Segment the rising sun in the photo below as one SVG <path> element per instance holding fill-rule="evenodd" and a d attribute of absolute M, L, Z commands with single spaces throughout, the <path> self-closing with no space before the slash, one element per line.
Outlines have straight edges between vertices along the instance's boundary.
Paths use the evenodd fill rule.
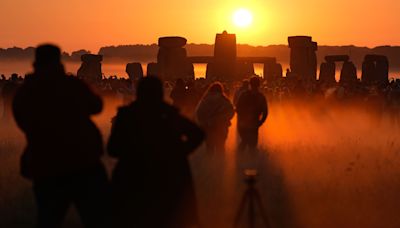
<path fill-rule="evenodd" d="M 242 28 L 250 26 L 253 20 L 253 18 L 252 14 L 249 10 L 245 9 L 242 8 L 235 11 L 232 18 L 233 19 L 233 23 L 237 26 Z"/>

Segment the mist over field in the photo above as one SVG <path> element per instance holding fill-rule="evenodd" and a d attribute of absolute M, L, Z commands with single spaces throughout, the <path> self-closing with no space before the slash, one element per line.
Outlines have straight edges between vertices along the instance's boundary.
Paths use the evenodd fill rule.
<path fill-rule="evenodd" d="M 125 69 L 125 65 L 130 62 L 140 62 L 145 65 L 150 62 L 156 62 L 157 54 L 159 48 L 157 44 L 147 45 L 141 45 L 125 45 L 107 46 L 95 51 L 91 51 L 83 49 L 67 53 L 63 52 L 63 59 L 69 72 L 75 73 L 80 64 L 80 55 L 88 53 L 99 54 L 103 55 L 103 72 L 106 76 L 115 75 L 122 77 L 126 76 Z M 319 46 L 317 53 L 318 65 L 324 61 L 324 57 L 328 55 L 350 55 L 350 60 L 354 62 L 358 70 L 361 71 L 362 62 L 366 54 L 373 54 L 384 55 L 388 57 L 390 68 L 390 77 L 396 78 L 400 76 L 400 47 L 394 46 L 383 46 L 372 48 L 349 45 L 350 46 Z M 0 48 L 0 74 L 4 74 L 8 76 L 13 73 L 17 73 L 24 76 L 30 69 L 33 61 L 34 51 L 34 47 L 22 48 L 15 47 L 13 48 Z M 254 46 L 243 44 L 237 44 L 237 55 L 240 57 L 276 57 L 277 61 L 283 65 L 285 70 L 289 64 L 290 58 L 290 50 L 287 45 Z M 185 46 L 188 56 L 213 56 L 214 45 L 206 44 L 189 44 Z M 340 70 L 340 65 L 337 63 L 337 70 Z"/>
<path fill-rule="evenodd" d="M 395 117 L 355 103 L 330 103 L 324 101 L 309 103 L 305 100 L 286 103 L 270 102 L 270 116 L 260 131 L 260 153 L 237 153 L 238 137 L 236 131 L 236 116 L 232 121 L 227 142 L 227 151 L 223 153 L 210 154 L 206 152 L 205 146 L 200 147 L 190 158 L 199 205 L 199 214 L 202 227 L 213 228 L 231 227 L 245 186 L 242 171 L 247 168 L 256 168 L 259 172 L 257 187 L 260 192 L 272 227 L 305 227 L 310 228 L 329 227 L 400 227 L 400 219 L 397 208 L 400 203 L 400 143 L 398 139 L 400 135 L 400 124 Z M 0 227 L 31 227 L 35 220 L 34 204 L 29 182 L 19 177 L 19 159 L 25 143 L 24 137 L 11 120 L 2 120 L 0 124 L 0 197 Z M 106 142 L 109 134 L 111 125 L 110 121 L 122 101 L 118 98 L 105 98 L 105 108 L 102 113 L 94 118 Z M 72 209 L 64 227 L 80 227 L 79 220 Z M 106 156 L 104 161 L 111 172 L 115 161 Z"/>

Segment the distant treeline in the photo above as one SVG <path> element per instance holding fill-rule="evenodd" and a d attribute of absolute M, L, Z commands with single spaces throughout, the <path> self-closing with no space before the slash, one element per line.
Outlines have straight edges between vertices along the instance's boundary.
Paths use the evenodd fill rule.
<path fill-rule="evenodd" d="M 319 65 L 326 55 L 332 55 L 341 54 L 349 55 L 352 61 L 360 68 L 365 54 L 378 54 L 388 56 L 391 69 L 400 69 L 400 46 L 383 46 L 372 48 L 352 46 L 319 46 L 317 54 Z M 156 61 L 158 47 L 155 43 L 150 45 L 131 45 L 109 46 L 100 48 L 98 54 L 104 55 L 104 61 L 109 62 L 127 63 L 128 62 L 152 62 Z M 289 63 L 290 50 L 287 45 L 253 46 L 239 44 L 237 51 L 239 56 L 257 57 L 261 56 L 276 57 L 279 62 L 285 64 Z M 14 47 L 4 49 L 0 48 L 0 60 L 32 60 L 34 55 L 34 47 L 22 48 Z M 186 48 L 189 56 L 213 56 L 214 45 L 205 44 L 187 44 Z M 80 55 L 91 52 L 82 49 L 71 53 L 63 52 L 63 59 L 66 61 L 80 61 Z"/>
<path fill-rule="evenodd" d="M 11 48 L 0 48 L 0 61 L 3 60 L 11 61 L 26 60 L 32 61 L 34 58 L 35 47 L 20 48 L 18 47 L 13 47 Z M 62 57 L 64 61 L 80 61 L 80 56 L 87 53 L 90 53 L 90 51 L 85 50 L 81 50 L 72 52 L 71 54 L 64 52 L 62 53 Z"/>

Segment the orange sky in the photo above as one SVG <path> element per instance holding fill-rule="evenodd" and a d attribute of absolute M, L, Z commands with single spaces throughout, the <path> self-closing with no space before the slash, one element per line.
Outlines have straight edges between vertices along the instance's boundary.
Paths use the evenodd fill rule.
<path fill-rule="evenodd" d="M 64 50 L 69 51 L 84 48 L 96 52 L 101 46 L 110 45 L 144 43 L 142 44 L 156 43 L 159 36 L 172 35 L 178 35 L 186 37 L 190 43 L 213 43 L 215 34 L 225 29 L 238 34 L 238 42 L 255 45 L 286 44 L 288 35 L 311 35 L 319 44 L 336 45 L 354 44 L 359 46 L 400 45 L 400 0 L 337 0 L 333 1 L 317 0 L 200 0 L 147 0 L 141 1 L 125 0 L 0 0 L 0 47 L 20 46 L 24 47 L 46 42 L 58 43 Z M 247 8 L 253 12 L 253 23 L 251 27 L 239 29 L 232 24 L 231 17 L 234 11 L 239 8 Z"/>

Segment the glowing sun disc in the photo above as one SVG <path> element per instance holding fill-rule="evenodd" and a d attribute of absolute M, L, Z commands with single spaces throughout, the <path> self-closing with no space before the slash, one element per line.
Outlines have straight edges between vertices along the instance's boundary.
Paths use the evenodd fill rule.
<path fill-rule="evenodd" d="M 250 25 L 251 25 L 253 18 L 252 14 L 249 10 L 245 9 L 240 9 L 236 11 L 235 11 L 233 15 L 233 22 L 236 26 L 241 27 L 247 27 Z"/>

